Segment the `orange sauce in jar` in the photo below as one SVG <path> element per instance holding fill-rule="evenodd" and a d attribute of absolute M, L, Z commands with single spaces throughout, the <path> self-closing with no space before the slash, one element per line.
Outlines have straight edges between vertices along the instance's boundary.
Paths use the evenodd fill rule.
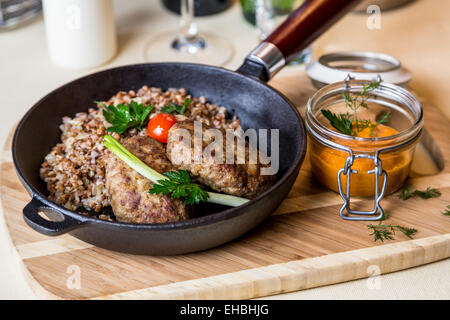
<path fill-rule="evenodd" d="M 337 172 L 344 167 L 349 153 L 331 148 L 320 143 L 312 137 L 310 140 L 310 157 L 312 169 L 317 180 L 324 186 L 338 193 Z M 387 173 L 388 178 L 386 188 L 387 194 L 395 191 L 400 188 L 404 180 L 407 178 L 412 160 L 412 154 L 411 150 L 397 150 L 397 151 L 386 153 L 380 153 L 380 159 L 382 162 L 382 167 Z M 351 173 L 351 181 L 350 192 L 351 196 L 370 197 L 374 196 L 375 186 L 375 173 L 369 174 L 367 172 L 374 169 L 374 163 L 372 159 L 362 158 L 354 159 L 352 170 L 358 170 L 357 174 Z M 374 155 L 376 150 L 381 148 L 388 147 L 393 142 L 389 140 L 367 142 L 366 141 L 339 139 L 335 138 L 333 141 L 354 150 L 356 155 L 360 151 Z M 355 137 L 366 138 L 378 138 L 396 135 L 398 131 L 386 125 L 380 124 L 372 128 L 368 127 L 360 131 L 354 130 L 356 132 Z M 342 174 L 340 178 L 343 190 L 346 190 L 346 185 L 347 181 L 346 176 Z M 379 176 L 379 193 L 381 190 L 384 180 L 383 176 Z M 336 131 L 333 127 L 329 127 L 330 130 Z M 353 122 L 353 128 L 355 129 L 356 124 Z"/>

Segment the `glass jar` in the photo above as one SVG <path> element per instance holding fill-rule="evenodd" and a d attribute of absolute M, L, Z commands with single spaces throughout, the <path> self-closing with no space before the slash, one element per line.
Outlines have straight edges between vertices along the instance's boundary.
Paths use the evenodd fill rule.
<path fill-rule="evenodd" d="M 423 114 L 420 102 L 409 92 L 401 87 L 392 84 L 382 83 L 372 91 L 368 92 L 365 99 L 366 107 L 358 109 L 358 117 L 375 123 L 389 111 L 389 122 L 380 127 L 376 130 L 384 130 L 384 134 L 379 137 L 368 134 L 361 136 L 346 135 L 334 129 L 327 118 L 323 115 L 322 110 L 328 110 L 336 114 L 345 113 L 353 114 L 346 104 L 344 93 L 357 95 L 372 81 L 362 80 L 349 80 L 328 85 L 317 91 L 308 101 L 306 119 L 306 126 L 309 137 L 309 152 L 313 174 L 322 185 L 340 194 L 345 202 L 339 211 L 342 218 L 350 220 L 378 220 L 382 218 L 383 212 L 380 202 L 384 195 L 394 192 L 400 188 L 408 176 L 416 144 L 421 136 L 423 125 Z M 350 196 L 365 197 L 373 197 L 375 202 L 372 210 L 368 211 L 351 210 L 350 205 Z"/>

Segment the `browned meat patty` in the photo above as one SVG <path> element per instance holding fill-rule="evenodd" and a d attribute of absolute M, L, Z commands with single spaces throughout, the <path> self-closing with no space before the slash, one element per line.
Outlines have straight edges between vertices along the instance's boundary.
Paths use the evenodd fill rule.
<path fill-rule="evenodd" d="M 200 137 L 194 137 L 194 122 L 190 120 L 178 122 L 170 129 L 167 146 L 167 155 L 175 168 L 185 170 L 191 173 L 195 179 L 217 191 L 233 195 L 252 198 L 264 191 L 273 183 L 273 176 L 265 175 L 261 175 L 260 171 L 262 167 L 261 163 L 252 164 L 248 164 L 249 145 L 245 142 L 245 156 L 247 160 L 242 164 L 237 164 L 237 144 L 235 139 L 234 146 L 234 163 L 230 164 L 225 163 L 225 132 L 221 129 L 223 136 L 223 143 L 222 147 L 223 157 L 221 162 L 218 156 L 212 152 L 210 157 L 203 157 L 201 163 L 196 163 L 190 159 L 194 159 L 194 141 L 199 141 Z M 208 136 L 206 130 L 211 128 L 203 124 L 202 128 L 203 134 L 203 140 L 196 145 L 202 145 L 202 153 L 214 139 L 210 136 Z M 185 129 L 190 133 L 191 139 L 183 139 L 179 133 L 174 133 L 179 129 Z"/>
<path fill-rule="evenodd" d="M 121 160 L 111 153 L 106 162 L 106 186 L 114 213 L 117 221 L 132 223 L 156 223 L 175 222 L 185 220 L 189 218 L 187 210 L 182 201 L 177 199 L 173 199 L 169 196 L 155 195 L 149 194 L 148 191 L 153 183 L 132 169 Z M 132 136 L 134 137 L 123 139 L 121 142 L 128 150 L 145 163 L 152 168 L 161 173 L 172 170 L 172 166 L 166 155 L 164 146 L 157 141 L 147 136 Z"/>

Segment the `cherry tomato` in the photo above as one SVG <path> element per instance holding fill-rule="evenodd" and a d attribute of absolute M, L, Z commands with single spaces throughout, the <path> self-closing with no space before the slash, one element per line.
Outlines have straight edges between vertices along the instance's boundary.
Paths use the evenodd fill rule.
<path fill-rule="evenodd" d="M 169 130 L 176 122 L 176 118 L 170 114 L 160 113 L 151 118 L 148 124 L 148 135 L 153 138 L 163 143 L 167 143 L 168 136 Z"/>

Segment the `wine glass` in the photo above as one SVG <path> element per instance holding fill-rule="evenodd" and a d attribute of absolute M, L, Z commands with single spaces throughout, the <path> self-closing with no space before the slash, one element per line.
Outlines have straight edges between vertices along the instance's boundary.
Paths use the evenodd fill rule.
<path fill-rule="evenodd" d="M 261 41 L 265 40 L 272 32 L 275 29 L 288 17 L 289 13 L 300 6 L 305 0 L 241 0 L 241 3 L 244 16 L 247 21 L 256 26 L 256 31 L 257 35 Z M 309 62 L 311 55 L 311 49 L 308 47 L 298 54 L 290 63 L 290 65 L 303 64 Z"/>
<path fill-rule="evenodd" d="M 194 0 L 181 0 L 181 12 L 180 27 L 178 31 L 165 32 L 151 39 L 144 49 L 144 55 L 146 60 L 150 62 L 164 61 L 165 62 L 188 62 L 222 66 L 229 61 L 233 54 L 233 48 L 230 42 L 220 36 L 204 33 L 199 34 L 197 26 L 194 20 Z"/>

